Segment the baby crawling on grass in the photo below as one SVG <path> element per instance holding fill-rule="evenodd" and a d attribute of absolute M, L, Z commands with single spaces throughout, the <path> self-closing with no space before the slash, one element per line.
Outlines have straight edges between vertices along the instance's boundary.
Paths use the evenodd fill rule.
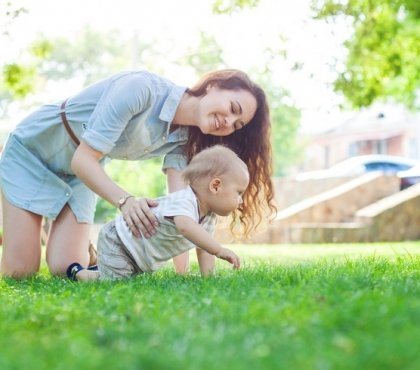
<path fill-rule="evenodd" d="M 195 156 L 184 170 L 182 174 L 187 188 L 156 199 L 159 206 L 151 208 L 159 222 L 156 234 L 147 239 L 145 237 L 137 238 L 131 232 L 122 215 L 117 216 L 115 220 L 108 223 L 101 228 L 98 239 L 97 271 L 85 268 L 76 262 L 71 264 L 67 270 L 67 275 L 71 280 L 84 281 L 103 279 L 119 279 L 128 278 L 142 273 L 155 271 L 163 267 L 167 261 L 195 247 L 199 247 L 202 253 L 206 252 L 232 264 L 235 269 L 240 268 L 240 258 L 232 251 L 223 247 L 212 236 L 216 222 L 216 215 L 227 216 L 243 205 L 242 194 L 246 191 L 249 181 L 248 166 L 231 150 L 219 144 L 202 151 Z M 208 269 L 200 264 L 201 274 L 209 273 Z"/>

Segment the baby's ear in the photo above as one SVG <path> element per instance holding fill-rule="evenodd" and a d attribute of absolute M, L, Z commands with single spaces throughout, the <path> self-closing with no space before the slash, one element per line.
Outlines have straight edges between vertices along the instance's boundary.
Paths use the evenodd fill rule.
<path fill-rule="evenodd" d="M 209 189 L 213 194 L 217 194 L 219 192 L 221 185 L 221 180 L 219 178 L 215 178 L 211 180 L 209 184 Z"/>

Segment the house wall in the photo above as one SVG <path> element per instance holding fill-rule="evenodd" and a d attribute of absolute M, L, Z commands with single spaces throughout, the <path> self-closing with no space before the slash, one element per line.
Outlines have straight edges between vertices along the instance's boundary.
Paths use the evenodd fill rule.
<path fill-rule="evenodd" d="M 404 149 L 405 147 L 404 143 L 407 140 L 406 135 L 402 135 L 397 137 L 393 137 L 387 140 L 387 149 L 388 149 L 386 154 L 394 155 L 399 156 L 408 156 Z"/>
<path fill-rule="evenodd" d="M 368 154 L 386 154 L 420 159 L 420 113 L 412 112 L 400 105 L 386 104 L 376 104 L 368 108 L 355 112 L 351 119 L 347 120 L 322 134 L 305 135 L 306 147 L 305 159 L 299 167 L 300 172 L 327 168 L 338 162 L 353 156 Z"/>
<path fill-rule="evenodd" d="M 314 170 L 327 168 L 341 161 L 353 156 L 373 154 L 385 154 L 405 157 L 420 158 L 420 151 L 416 150 L 420 143 L 420 138 L 417 138 L 416 133 L 411 130 L 410 130 L 388 138 L 375 140 L 371 138 L 370 134 L 365 136 L 361 133 L 355 134 L 326 135 L 323 137 L 317 137 L 307 144 L 305 151 L 305 159 L 300 169 L 302 171 Z"/>

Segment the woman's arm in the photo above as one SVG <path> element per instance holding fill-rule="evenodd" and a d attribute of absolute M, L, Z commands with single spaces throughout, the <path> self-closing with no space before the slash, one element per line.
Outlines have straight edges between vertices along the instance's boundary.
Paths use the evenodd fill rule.
<path fill-rule="evenodd" d="M 72 159 L 71 166 L 75 174 L 92 190 L 102 198 L 106 200 L 113 205 L 118 207 L 118 200 L 130 194 L 119 186 L 108 176 L 98 161 L 103 157 L 102 153 L 94 149 L 82 140 L 75 152 Z M 124 218 L 134 235 L 140 237 L 139 229 L 146 237 L 153 233 L 155 228 L 152 224 L 157 221 L 149 207 L 156 205 L 156 202 L 146 198 L 136 199 L 133 197 L 128 199 L 121 209 Z"/>

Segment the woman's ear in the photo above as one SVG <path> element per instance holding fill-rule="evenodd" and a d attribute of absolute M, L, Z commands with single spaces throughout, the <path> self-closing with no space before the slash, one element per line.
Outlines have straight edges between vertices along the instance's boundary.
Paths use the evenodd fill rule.
<path fill-rule="evenodd" d="M 219 192 L 221 185 L 221 180 L 219 178 L 215 178 L 211 180 L 209 184 L 209 189 L 211 193 L 216 194 Z"/>

